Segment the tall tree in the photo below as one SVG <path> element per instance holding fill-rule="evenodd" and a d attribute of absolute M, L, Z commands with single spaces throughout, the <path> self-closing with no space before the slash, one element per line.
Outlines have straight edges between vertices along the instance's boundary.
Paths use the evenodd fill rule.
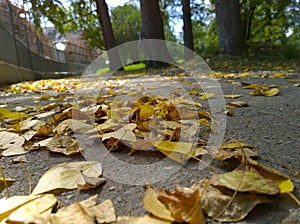
<path fill-rule="evenodd" d="M 142 28 L 141 39 L 156 39 L 165 40 L 163 21 L 161 15 L 159 5 L 159 0 L 140 0 L 140 4 L 142 19 Z M 146 68 L 153 67 L 161 67 L 166 65 L 166 63 L 160 61 L 150 60 L 146 59 L 150 57 L 155 58 L 163 57 L 166 61 L 171 61 L 171 58 L 168 52 L 166 45 L 161 46 L 143 46 L 146 60 Z"/>
<path fill-rule="evenodd" d="M 110 70 L 118 70 L 122 69 L 122 64 L 119 53 L 115 47 L 116 47 L 116 43 L 109 14 L 107 5 L 105 1 L 106 0 L 96 0 L 96 9 L 102 31 L 104 41 L 107 52 L 108 50 L 108 55 L 110 63 L 109 66 L 110 66 Z"/>
<path fill-rule="evenodd" d="M 190 0 L 181 0 L 182 5 L 183 17 L 183 33 L 184 45 L 187 49 L 188 48 L 193 51 L 194 50 L 193 35 L 192 24 L 191 17 L 191 13 Z M 191 54 L 190 56 L 188 49 L 187 51 L 186 48 L 184 53 L 185 55 L 185 60 L 191 59 L 190 58 Z"/>
<path fill-rule="evenodd" d="M 244 37 L 241 20 L 240 13 L 239 0 L 229 0 L 231 1 L 223 0 L 215 0 L 216 17 L 217 21 L 218 33 L 218 39 L 219 49 L 231 55 L 237 55 L 241 53 L 243 49 L 244 45 Z"/>

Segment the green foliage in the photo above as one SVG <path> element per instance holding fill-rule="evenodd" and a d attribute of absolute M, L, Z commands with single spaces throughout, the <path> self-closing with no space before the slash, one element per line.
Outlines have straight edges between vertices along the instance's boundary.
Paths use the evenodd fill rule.
<path fill-rule="evenodd" d="M 139 34 L 141 31 L 141 16 L 139 11 L 134 5 L 126 4 L 126 5 L 117 7 L 112 9 L 111 13 L 112 25 L 117 44 L 122 44 L 131 41 L 140 39 L 139 38 Z"/>

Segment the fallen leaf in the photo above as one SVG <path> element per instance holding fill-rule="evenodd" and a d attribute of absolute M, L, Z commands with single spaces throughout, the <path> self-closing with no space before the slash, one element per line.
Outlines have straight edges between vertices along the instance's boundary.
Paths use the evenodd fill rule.
<path fill-rule="evenodd" d="M 26 140 L 21 136 L 19 136 L 19 134 L 3 131 L 1 132 L 0 133 L 0 149 L 5 150 L 0 154 L 3 156 L 8 156 L 19 155 L 24 154 L 29 152 L 25 150 L 24 151 L 23 146 Z"/>
<path fill-rule="evenodd" d="M 205 213 L 210 217 L 217 221 L 222 222 L 235 222 L 243 220 L 253 209 L 257 204 L 263 203 L 270 202 L 266 196 L 247 193 L 236 193 L 236 195 L 231 191 L 222 191 L 217 188 L 213 187 L 207 180 L 203 180 L 198 183 L 194 184 L 192 188 L 198 188 L 201 197 L 201 201 L 202 207 Z"/>
<path fill-rule="evenodd" d="M 173 222 L 175 219 L 176 218 L 172 217 L 171 213 L 167 208 L 162 202 L 158 200 L 159 192 L 155 189 L 149 186 L 148 186 L 143 200 L 144 208 L 150 213 L 155 216 L 167 221 Z"/>
<path fill-rule="evenodd" d="M 269 97 L 277 95 L 279 93 L 279 89 L 277 88 L 272 88 L 270 89 L 264 90 L 262 93 L 263 95 Z"/>
<path fill-rule="evenodd" d="M 82 175 L 84 179 L 85 183 L 83 184 L 78 184 L 77 186 L 79 190 L 87 190 L 95 188 L 99 186 L 105 182 L 105 179 L 100 177 L 101 178 L 97 177 L 91 177 L 87 176 L 81 172 Z"/>
<path fill-rule="evenodd" d="M 47 139 L 46 144 L 47 149 L 48 149 L 53 152 L 62 153 L 66 155 L 71 155 L 80 152 L 81 150 L 78 145 L 77 143 L 77 139 L 64 135 L 59 135 L 59 134 L 49 139 Z M 38 143 L 41 144 L 43 144 L 43 142 Z"/>
<path fill-rule="evenodd" d="M 91 217 L 95 217 L 97 221 L 98 224 L 104 224 L 111 223 L 115 223 L 116 219 L 117 219 L 116 216 L 114 207 L 112 201 L 108 199 L 97 205 L 91 207 L 85 208 L 87 212 Z"/>
<path fill-rule="evenodd" d="M 31 195 L 29 196 L 16 196 L 8 198 L 4 198 L 0 199 L 0 221 L 1 221 L 10 215 L 11 213 L 19 208 L 25 204 L 30 202 L 31 201 L 40 197 L 42 196 L 35 196 Z"/>
<path fill-rule="evenodd" d="M 231 107 L 248 107 L 249 105 L 249 104 L 243 101 L 231 101 L 233 102 L 229 102 L 228 105 Z"/>
<path fill-rule="evenodd" d="M 201 224 L 205 222 L 201 206 L 199 191 L 198 189 L 192 189 L 186 188 L 176 187 L 175 191 L 171 192 L 167 190 L 160 192 L 158 198 L 163 204 L 167 205 L 172 217 L 174 217 L 176 222 L 186 222 L 192 224 Z"/>
<path fill-rule="evenodd" d="M 156 150 L 157 149 L 164 154 L 170 158 L 178 162 L 182 163 L 193 156 L 195 150 L 191 147 L 193 147 L 193 144 L 189 142 L 181 142 L 161 141 L 155 141 L 151 143 L 155 146 Z"/>
<path fill-rule="evenodd" d="M 117 219 L 117 223 L 115 224 L 170 224 L 174 222 L 170 221 L 169 221 L 158 219 L 154 217 L 146 215 L 147 216 L 141 217 L 137 217 L 119 216 Z"/>
<path fill-rule="evenodd" d="M 132 123 L 130 123 L 125 126 L 114 132 L 107 133 L 103 134 L 102 138 L 102 142 L 103 141 L 107 139 L 112 138 L 129 142 L 133 142 L 132 143 L 136 141 L 136 137 L 133 131 L 137 126 L 136 124 Z"/>
<path fill-rule="evenodd" d="M 50 213 L 52 208 L 54 207 L 57 202 L 57 200 L 54 195 L 50 194 L 46 194 L 32 200 L 11 213 L 8 218 L 8 223 L 33 223 L 35 218 L 34 217 L 41 214 L 46 213 Z"/>
<path fill-rule="evenodd" d="M 230 110 L 225 110 L 223 113 L 229 116 L 234 116 L 234 111 Z"/>
<path fill-rule="evenodd" d="M 96 133 L 97 131 L 97 130 L 93 125 L 87 124 L 81 121 L 73 119 L 68 119 L 63 121 L 52 131 L 58 134 L 64 134 L 68 131 L 71 130 L 72 132 L 81 133 Z"/>
<path fill-rule="evenodd" d="M 243 95 L 235 94 L 232 94 L 228 95 L 223 95 L 224 98 L 229 98 L 234 99 L 239 98 Z"/>
<path fill-rule="evenodd" d="M 0 118 L 5 119 L 20 120 L 25 119 L 29 116 L 28 115 L 20 112 L 12 112 L 5 108 L 1 107 L 0 108 Z"/>
<path fill-rule="evenodd" d="M 51 168 L 43 174 L 34 190 L 33 190 L 32 194 L 35 195 L 55 190 L 62 189 L 76 189 L 79 184 L 84 185 L 85 181 L 82 175 L 83 172 L 86 176 L 93 177 L 100 177 L 102 174 L 102 167 L 99 162 L 91 161 L 87 161 L 85 162 L 81 162 L 65 163 L 59 164 Z"/>
<path fill-rule="evenodd" d="M 263 194 L 273 195 L 279 193 L 280 191 L 279 187 L 271 180 L 264 177 L 254 172 L 240 170 L 236 170 L 234 171 L 222 174 L 214 174 L 210 181 L 212 185 L 217 186 L 222 186 L 235 191 L 241 192 L 245 192 Z"/>

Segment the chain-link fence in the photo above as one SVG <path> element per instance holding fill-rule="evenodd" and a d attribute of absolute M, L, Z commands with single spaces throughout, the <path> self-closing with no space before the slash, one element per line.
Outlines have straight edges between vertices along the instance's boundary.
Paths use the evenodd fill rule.
<path fill-rule="evenodd" d="M 0 84 L 3 84 L 32 79 L 52 77 L 64 74 L 73 73 L 83 71 L 90 62 L 98 56 L 95 50 L 88 49 L 85 42 L 79 40 L 71 42 L 67 41 L 64 43 L 66 47 L 64 51 L 58 50 L 54 45 L 52 40 L 38 33 L 26 18 L 26 11 L 21 7 L 12 4 L 7 0 L 0 0 Z"/>

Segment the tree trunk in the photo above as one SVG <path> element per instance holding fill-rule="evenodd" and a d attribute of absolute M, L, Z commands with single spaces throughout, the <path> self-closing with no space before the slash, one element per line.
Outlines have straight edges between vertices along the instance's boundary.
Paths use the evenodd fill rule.
<path fill-rule="evenodd" d="M 240 55 L 244 47 L 244 38 L 241 20 L 240 14 L 239 1 L 237 0 L 216 0 L 215 2 L 216 14 L 218 30 L 218 38 L 219 48 L 222 52 L 227 53 L 231 55 Z"/>
<path fill-rule="evenodd" d="M 193 51 L 194 50 L 193 35 L 192 26 L 191 15 L 190 0 L 181 0 L 182 5 L 183 17 L 183 31 L 184 45 L 187 49 L 188 48 Z M 185 49 L 184 56 L 185 56 L 185 60 L 189 60 L 191 57 L 192 56 L 188 53 L 191 52 Z"/>
<path fill-rule="evenodd" d="M 163 40 L 165 39 L 163 22 L 160 11 L 159 6 L 159 0 L 140 0 L 140 4 L 142 19 L 142 28 L 141 39 L 158 39 Z M 150 46 L 146 45 L 142 47 L 145 55 L 146 64 L 146 68 L 153 67 L 162 67 L 168 65 L 162 61 L 150 60 L 148 59 L 155 58 L 163 58 L 167 60 L 167 61 L 171 61 L 171 58 L 168 52 L 166 45 L 158 47 L 159 46 Z"/>
<path fill-rule="evenodd" d="M 116 43 L 115 38 L 113 32 L 107 5 L 105 1 L 106 0 L 95 0 L 96 2 L 96 9 L 98 16 L 103 35 L 103 37 L 106 49 L 108 51 L 108 55 L 110 63 L 109 66 L 110 66 L 110 70 L 114 71 L 115 70 L 121 70 L 123 69 L 122 64 L 120 57 L 120 56 L 117 50 L 112 48 L 116 47 Z"/>

